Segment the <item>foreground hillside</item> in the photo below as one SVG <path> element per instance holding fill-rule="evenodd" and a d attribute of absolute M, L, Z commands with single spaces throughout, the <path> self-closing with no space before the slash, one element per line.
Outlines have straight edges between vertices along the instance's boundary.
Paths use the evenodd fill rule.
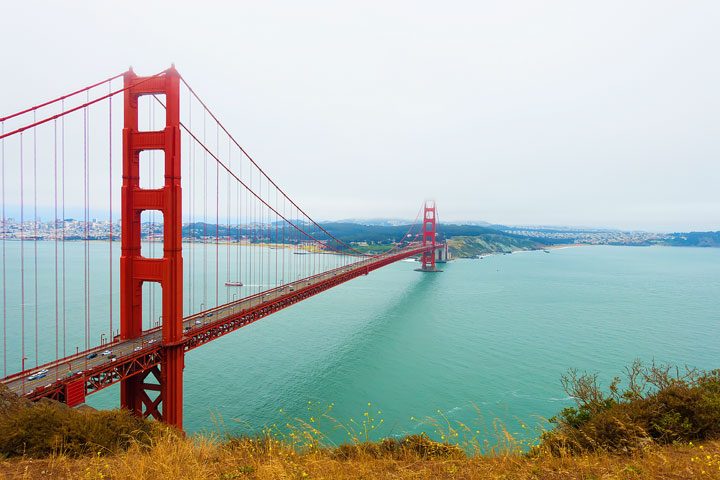
<path fill-rule="evenodd" d="M 514 453 L 472 458 L 425 454 L 409 451 L 401 454 L 383 453 L 378 454 L 362 453 L 347 458 L 331 450 L 299 454 L 289 447 L 274 443 L 260 443 L 249 440 L 215 443 L 205 439 L 183 439 L 176 436 L 165 436 L 155 439 L 149 449 L 134 445 L 128 451 L 108 456 L 98 455 L 76 458 L 59 455 L 43 459 L 17 459 L 0 462 L 0 478 L 13 479 L 37 478 L 138 480 L 151 479 L 256 479 L 260 480 L 291 479 L 469 479 L 663 479 L 720 478 L 720 442 L 714 441 L 698 445 L 654 446 L 630 455 L 615 455 L 596 453 L 562 457 L 548 456 L 529 457 Z"/>
<path fill-rule="evenodd" d="M 464 440 L 462 423 L 453 426 L 449 421 L 439 443 L 424 434 L 368 442 L 369 429 L 351 438 L 352 443 L 333 447 L 315 427 L 314 420 L 290 420 L 286 430 L 269 429 L 256 438 L 224 436 L 187 437 L 155 422 L 134 418 L 126 411 L 75 410 L 51 401 L 25 402 L 0 387 L 0 459 L 0 478 L 134 479 L 350 479 L 665 479 L 720 478 L 720 370 L 706 372 L 653 365 L 645 366 L 637 362 L 628 367 L 624 389 L 618 377 L 602 389 L 595 375 L 571 371 L 561 379 L 565 391 L 576 400 L 576 406 L 563 409 L 552 421 L 555 427 L 542 433 L 533 445 L 515 439 L 501 427 L 492 445 L 476 439 Z M 372 429 L 372 423 L 362 423 Z"/>

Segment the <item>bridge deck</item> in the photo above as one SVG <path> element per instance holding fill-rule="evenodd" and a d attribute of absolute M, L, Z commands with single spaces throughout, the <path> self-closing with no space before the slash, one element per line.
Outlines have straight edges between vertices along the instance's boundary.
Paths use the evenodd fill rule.
<path fill-rule="evenodd" d="M 162 361 L 162 335 L 161 326 L 146 331 L 138 338 L 124 341 L 116 340 L 69 357 L 9 376 L 1 380 L 14 393 L 33 400 L 45 397 L 66 401 L 67 385 L 83 382 L 86 394 L 90 394 L 124 379 L 148 370 Z M 420 254 L 434 247 L 415 244 L 389 254 L 372 257 L 268 290 L 236 301 L 183 318 L 184 332 L 182 343 L 186 350 L 190 350 L 330 288 L 394 262 Z M 42 370 L 48 370 L 43 377 L 32 380 L 27 378 Z M 94 358 L 86 358 L 95 353 Z"/>

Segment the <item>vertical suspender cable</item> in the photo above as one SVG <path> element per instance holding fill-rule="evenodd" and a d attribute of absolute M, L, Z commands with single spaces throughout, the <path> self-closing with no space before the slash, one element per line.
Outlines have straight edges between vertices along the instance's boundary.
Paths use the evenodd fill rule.
<path fill-rule="evenodd" d="M 250 282 L 253 286 L 256 283 L 254 274 L 255 270 L 253 262 L 253 257 L 251 253 L 253 245 L 254 233 L 254 219 L 255 205 L 253 201 L 252 207 L 247 207 L 248 212 L 247 215 L 247 220 L 249 227 L 247 230 L 249 242 L 248 243 L 247 264 L 249 267 L 249 274 Z M 249 183 L 251 189 L 252 187 L 252 168 L 249 169 Z M 246 188 L 246 205 L 248 204 L 247 199 L 249 195 Z M 253 293 L 252 288 L 250 293 Z"/>
<path fill-rule="evenodd" d="M 236 259 L 237 281 L 242 283 L 242 278 L 240 266 L 240 224 L 241 210 L 240 193 L 239 182 L 236 182 L 235 187 L 236 185 Z M 239 163 L 239 169 L 241 175 L 242 163 L 242 158 L 240 158 Z"/>
<path fill-rule="evenodd" d="M 109 334 L 108 338 L 112 341 L 113 335 L 113 200 L 112 196 L 113 176 L 112 139 L 112 97 L 108 97 L 108 154 L 109 172 L 108 191 L 109 213 L 109 303 Z M 111 82 L 108 82 L 108 90 L 111 91 Z"/>
<path fill-rule="evenodd" d="M 287 251 L 286 246 L 286 240 L 285 236 L 286 230 L 286 221 L 283 221 L 282 226 L 282 239 L 283 237 L 282 244 L 283 249 L 282 258 L 282 280 L 283 278 L 282 284 L 287 283 L 287 279 L 285 269 Z M 283 196 L 283 217 L 286 217 L 286 200 Z"/>
<path fill-rule="evenodd" d="M 219 182 L 220 170 L 219 162 L 216 162 L 216 204 L 215 247 L 215 294 L 216 306 L 219 306 L 219 227 L 220 221 L 219 216 L 220 180 Z M 216 151 L 219 158 L 220 154 L 219 143 L 219 127 L 216 126 Z"/>
<path fill-rule="evenodd" d="M 53 122 L 54 141 L 53 144 L 53 187 L 54 205 L 53 226 L 54 248 L 55 306 L 55 360 L 59 360 L 59 299 L 58 276 L 58 174 L 57 151 L 57 118 Z M 56 369 L 56 379 L 60 371 Z"/>
<path fill-rule="evenodd" d="M 203 306 L 202 310 L 207 307 L 207 153 L 204 149 L 203 153 L 204 161 L 204 172 L 203 179 L 204 183 L 203 188 L 203 266 Z M 203 117 L 203 144 L 206 144 L 206 113 L 204 110 Z"/>
<path fill-rule="evenodd" d="M 34 265 L 34 336 L 35 366 L 39 366 L 38 339 L 38 272 L 37 249 L 38 224 L 37 209 L 37 128 L 33 128 L 33 202 L 34 208 L 33 231 Z M 33 112 L 33 122 L 36 122 L 36 112 Z"/>
<path fill-rule="evenodd" d="M 253 254 L 255 255 L 256 270 L 258 278 L 257 283 L 259 292 L 261 291 L 264 284 L 263 280 L 264 278 L 264 260 L 261 245 L 262 245 L 263 231 L 264 227 L 262 222 L 263 210 L 262 210 L 264 206 L 257 197 L 254 201 L 256 206 L 255 211 L 256 217 L 254 220 L 256 227 L 255 235 L 258 241 L 258 248 L 253 250 Z M 262 178 L 258 175 L 257 177 L 258 187 L 260 198 L 262 198 Z"/>
<path fill-rule="evenodd" d="M 189 303 L 190 313 L 195 313 L 194 306 L 194 220 L 194 201 L 195 199 L 193 195 L 194 191 L 193 187 L 195 174 L 193 169 L 195 145 L 191 138 L 188 135 L 188 172 L 189 176 L 188 187 L 188 204 L 190 229 L 189 230 L 190 240 L 189 258 L 190 262 L 189 269 Z M 190 92 L 188 90 L 188 122 L 192 130 L 192 100 Z"/>
<path fill-rule="evenodd" d="M 3 310 L 3 377 L 7 377 L 7 311 L 6 304 L 7 300 L 6 275 L 6 238 L 7 232 L 6 223 L 5 200 L 5 140 L 3 137 L 0 149 L 0 158 L 1 164 L 0 177 L 0 181 L 2 188 L 1 200 L 2 204 L 2 284 Z M 0 122 L 0 134 L 4 134 L 4 122 Z"/>
<path fill-rule="evenodd" d="M 23 138 L 23 133 L 20 133 L 20 248 L 21 252 L 20 256 L 21 264 L 21 344 L 21 368 L 23 372 L 25 369 L 25 290 L 24 249 L 24 173 Z"/>
<path fill-rule="evenodd" d="M 264 218 L 265 224 L 265 232 L 267 239 L 268 245 L 270 245 L 271 237 L 271 210 L 269 206 L 264 208 L 264 212 L 267 212 Z M 266 277 L 267 281 L 265 283 L 268 288 L 273 284 L 271 280 L 271 258 L 272 256 L 270 250 L 266 248 L 265 254 L 267 258 L 267 263 Z M 266 197 L 268 204 L 271 200 L 269 184 L 267 184 L 266 193 Z"/>
<path fill-rule="evenodd" d="M 62 279 L 61 283 L 62 289 L 62 314 L 63 336 L 63 357 L 67 357 L 66 350 L 66 299 L 65 268 L 66 264 L 65 235 L 66 231 L 65 212 L 65 116 L 63 115 L 61 119 L 61 167 L 62 189 Z M 64 101 L 63 99 L 61 106 L 62 111 L 64 112 Z"/>
<path fill-rule="evenodd" d="M 230 228 L 231 214 L 231 205 L 232 199 L 231 190 L 230 175 L 226 173 L 227 183 L 226 181 L 227 204 L 227 213 L 226 226 L 227 224 L 225 239 L 226 265 L 226 281 L 230 281 L 230 275 L 231 265 L 230 260 L 231 250 L 230 246 L 231 232 Z M 228 137 L 228 164 L 231 165 L 231 145 Z M 226 287 L 226 302 L 230 301 L 230 296 L 229 289 Z"/>
<path fill-rule="evenodd" d="M 275 218 L 275 236 L 274 240 L 275 250 L 275 286 L 277 287 L 279 284 L 278 279 L 279 281 L 278 272 L 278 243 L 279 245 L 278 238 L 278 217 L 276 213 Z M 275 203 L 277 208 L 279 208 L 278 201 L 278 194 L 276 188 Z"/>
<path fill-rule="evenodd" d="M 87 108 L 83 108 L 83 137 L 84 141 L 83 148 L 83 169 L 84 175 L 83 180 L 84 184 L 83 188 L 84 194 L 84 280 L 84 286 L 85 338 L 85 350 L 89 349 L 89 317 L 88 288 L 89 281 L 88 274 L 88 250 L 89 244 L 88 240 L 89 234 L 88 224 L 89 220 L 88 215 L 88 205 L 89 201 L 88 196 L 88 127 Z"/>
<path fill-rule="evenodd" d="M 244 189 L 245 198 L 244 206 L 245 204 L 245 215 L 244 219 L 245 229 L 246 244 L 245 251 L 245 261 L 246 269 L 245 267 L 247 281 L 248 285 L 252 283 L 252 267 L 250 261 L 250 228 L 250 217 L 249 194 L 247 189 Z M 251 179 L 248 181 L 251 182 Z M 252 293 L 252 290 L 249 291 Z"/>

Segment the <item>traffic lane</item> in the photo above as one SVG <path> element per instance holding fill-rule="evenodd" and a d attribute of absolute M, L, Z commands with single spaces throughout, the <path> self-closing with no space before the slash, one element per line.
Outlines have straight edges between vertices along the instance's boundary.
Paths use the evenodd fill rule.
<path fill-rule="evenodd" d="M 83 357 L 74 359 L 60 364 L 48 367 L 46 375 L 41 378 L 31 380 L 26 377 L 16 379 L 6 384 L 10 390 L 18 394 L 25 394 L 30 393 L 39 386 L 48 387 L 52 386 L 55 382 L 78 375 L 99 366 L 105 365 L 109 363 L 114 363 L 110 357 L 112 355 L 116 355 L 116 360 L 135 352 L 138 346 L 142 347 L 150 344 L 148 340 L 153 339 L 157 342 L 158 332 L 153 332 L 142 338 L 144 341 L 136 340 L 128 341 L 115 344 L 108 344 L 96 352 L 92 352 L 87 355 L 94 353 L 96 356 L 92 358 Z M 27 375 L 32 375 L 38 372 L 32 372 Z M 110 352 L 105 355 L 102 353 L 106 351 Z"/>
<path fill-rule="evenodd" d="M 110 363 L 114 363 L 113 359 L 109 359 L 110 355 L 115 355 L 115 360 L 127 357 L 160 340 L 163 333 L 160 330 L 146 333 L 136 340 L 108 344 L 93 351 L 97 356 L 91 359 L 85 358 L 77 358 L 67 362 L 47 367 L 47 372 L 44 377 L 30 380 L 26 377 L 16 379 L 6 384 L 12 391 L 22 394 L 30 393 L 39 386 L 50 387 L 56 382 L 63 379 L 63 375 L 73 372 L 73 376 Z M 184 333 L 191 331 L 193 327 L 205 325 L 226 319 L 243 311 L 283 296 L 289 288 L 298 288 L 315 284 L 342 273 L 346 273 L 373 262 L 369 260 L 363 260 L 352 265 L 322 273 L 310 279 L 301 279 L 291 283 L 276 287 L 257 297 L 242 299 L 233 305 L 209 312 L 202 317 L 193 316 L 183 321 Z M 28 376 L 34 375 L 38 371 L 29 371 Z M 106 355 L 101 354 L 106 350 L 111 351 Z"/>

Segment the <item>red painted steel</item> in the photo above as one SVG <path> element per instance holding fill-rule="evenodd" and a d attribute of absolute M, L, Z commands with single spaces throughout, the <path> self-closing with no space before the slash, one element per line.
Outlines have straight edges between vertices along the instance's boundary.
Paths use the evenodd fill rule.
<path fill-rule="evenodd" d="M 121 77 L 124 74 L 117 74 L 106 79 L 92 84 L 72 92 L 34 106 L 0 118 L 0 122 L 3 122 L 13 118 L 42 108 L 55 103 L 60 102 L 71 97 L 112 81 Z"/>
<path fill-rule="evenodd" d="M 147 391 L 157 392 L 158 388 L 145 382 L 146 375 L 134 375 L 121 380 L 121 404 L 135 413 L 153 417 L 182 429 L 182 385 L 184 362 L 184 353 L 182 345 L 182 258 L 180 122 L 179 115 L 179 76 L 174 67 L 167 70 L 164 75 L 153 77 L 138 77 L 132 70 L 125 73 L 123 149 L 122 226 L 121 240 L 122 252 L 120 263 L 120 291 L 121 340 L 131 340 L 142 336 L 142 282 L 158 282 L 162 288 L 162 337 L 163 353 L 160 373 L 153 372 L 159 383 L 159 393 L 151 400 Z M 158 210 L 163 213 L 164 253 L 162 259 L 151 259 L 141 256 L 141 213 L 146 210 Z M 166 127 L 160 131 L 138 131 L 138 100 L 141 95 L 166 95 Z M 140 152 L 145 150 L 160 150 L 164 152 L 165 164 L 165 185 L 158 189 L 140 189 Z"/>
<path fill-rule="evenodd" d="M 65 110 L 61 113 L 55 114 L 33 122 L 16 129 L 0 135 L 0 140 L 7 138 L 31 129 L 49 122 L 55 120 L 59 119 L 80 110 L 108 99 L 120 93 L 126 92 L 129 86 L 125 86 L 124 88 L 118 89 L 77 106 Z M 145 77 L 145 80 L 139 82 L 133 85 L 137 86 L 140 84 L 151 80 L 164 74 L 162 73 L 149 77 Z M 22 113 L 23 112 L 19 112 L 18 115 Z M 31 112 L 33 109 L 29 109 Z"/>
<path fill-rule="evenodd" d="M 184 324 L 192 327 L 181 340 L 180 348 L 185 351 L 191 350 L 331 288 L 405 258 L 421 255 L 429 250 L 443 248 L 442 244 L 429 247 L 415 244 L 388 255 L 373 257 L 347 267 L 341 267 L 233 302 L 189 316 L 183 320 Z M 139 406 L 157 413 L 157 418 L 167 421 L 158 409 L 157 398 L 152 400 L 148 392 L 157 392 L 158 385 L 145 382 L 151 370 L 164 364 L 164 356 L 168 350 L 160 343 L 143 341 L 141 350 L 128 349 L 131 353 L 90 368 L 71 378 L 61 378 L 47 387 L 38 387 L 24 396 L 29 399 L 54 398 L 65 402 L 65 385 L 82 379 L 88 396 L 117 382 L 134 381 L 143 386 L 139 391 Z M 121 339 L 58 361 L 43 365 L 37 368 L 56 368 L 67 372 L 67 365 L 80 362 L 90 353 L 99 353 L 105 349 L 121 351 L 126 344 L 139 341 Z M 24 372 L 4 378 L 3 383 L 21 382 L 19 377 L 28 373 Z M 158 334 L 162 328 L 154 328 L 144 332 L 144 338 Z M 194 326 L 197 321 L 204 322 L 199 326 Z M 266 300 L 269 295 L 274 298 Z M 157 370 L 153 376 L 157 377 Z"/>
<path fill-rule="evenodd" d="M 35 368 L 34 372 L 22 371 L 0 380 L 14 391 L 32 400 L 51 398 L 74 406 L 84 402 L 86 396 L 120 381 L 121 405 L 138 415 L 149 416 L 182 429 L 182 409 L 184 353 L 333 287 L 404 258 L 421 256 L 423 271 L 435 271 L 436 250 L 444 246 L 436 244 L 437 213 L 434 202 L 425 202 L 422 232 L 423 241 L 400 245 L 382 255 L 358 258 L 356 262 L 289 283 L 183 318 L 182 198 L 181 185 L 181 128 L 205 150 L 229 174 L 263 205 L 307 238 L 325 245 L 299 222 L 274 208 L 239 177 L 180 122 L 180 85 L 183 80 L 173 67 L 153 76 L 139 77 L 131 70 L 123 74 L 123 87 L 80 105 L 21 127 L 0 137 L 4 138 L 57 119 L 120 93 L 124 94 L 122 215 L 120 274 L 120 334 L 111 342 Z M 163 258 L 143 258 L 141 250 L 141 212 L 158 209 L 163 215 L 164 249 Z M 165 95 L 166 128 L 156 131 L 140 131 L 138 123 L 138 99 L 146 95 Z M 165 183 L 160 189 L 140 189 L 140 152 L 148 150 L 163 151 L 165 161 Z M 160 327 L 143 330 L 142 307 L 142 286 L 144 282 L 159 282 L 162 293 L 162 323 Z M 343 254 L 356 251 L 310 219 L 254 162 L 197 96 L 198 101 L 248 159 L 285 198 L 316 227 L 348 250 L 330 247 Z M 28 373 L 38 372 L 47 369 L 40 378 L 47 376 L 50 383 L 25 390 Z M 17 116 L 99 86 L 95 84 L 12 116 Z M 118 356 L 101 351 L 111 347 Z"/>
<path fill-rule="evenodd" d="M 77 379 L 71 382 L 70 382 L 65 385 L 65 402 L 68 406 L 73 407 L 81 404 L 85 402 L 86 393 L 85 392 L 85 381 L 82 379 Z"/>
<path fill-rule="evenodd" d="M 424 214 L 422 234 L 423 244 L 425 246 L 433 246 L 432 250 L 428 250 L 423 253 L 422 260 L 422 270 L 432 271 L 436 271 L 436 264 L 435 260 L 436 254 L 435 250 L 436 244 L 436 206 L 434 201 L 426 201 L 424 208 Z"/>

